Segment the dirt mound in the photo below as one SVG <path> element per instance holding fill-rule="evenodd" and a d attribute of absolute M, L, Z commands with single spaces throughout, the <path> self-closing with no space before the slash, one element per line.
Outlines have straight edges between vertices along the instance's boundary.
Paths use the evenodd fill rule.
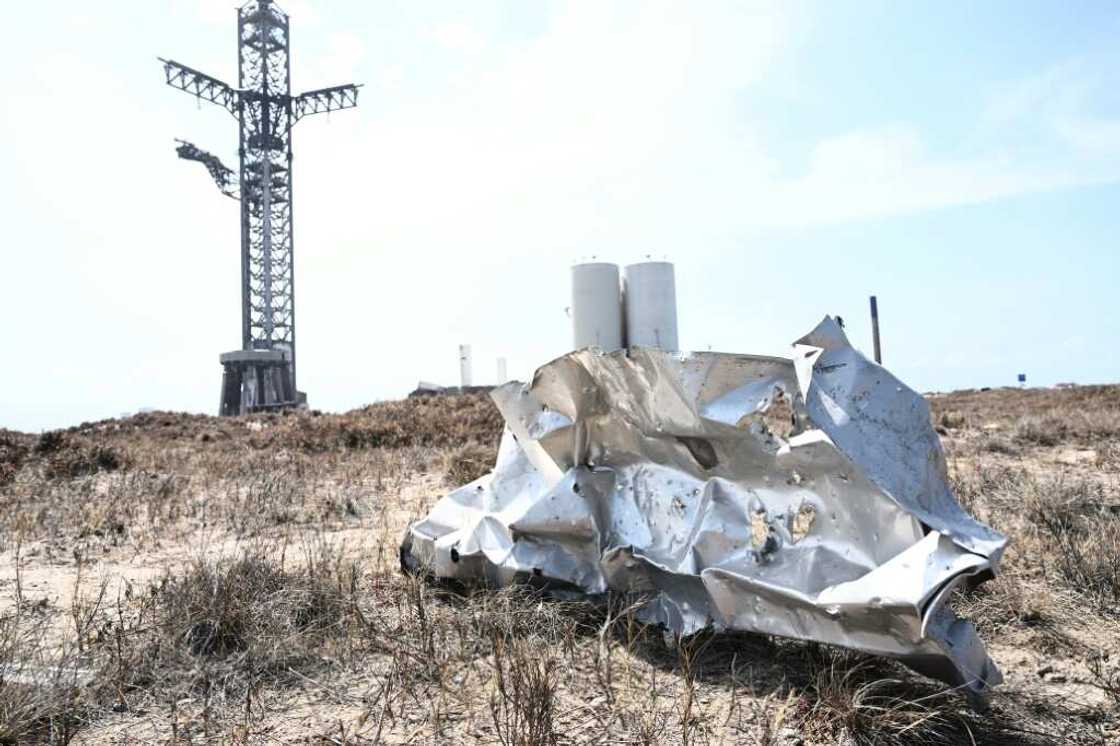
<path fill-rule="evenodd" d="M 459 395 L 437 395 L 376 403 L 341 414 L 325 414 L 315 411 L 290 410 L 233 418 L 161 411 L 142 413 L 125 418 L 88 422 L 70 428 L 33 435 L 0 429 L 0 484 L 10 483 L 23 468 L 36 468 L 49 479 L 67 479 L 122 469 L 151 459 L 133 458 L 137 454 L 176 449 L 188 452 L 255 450 L 297 451 L 309 454 L 372 449 L 397 449 L 413 447 L 448 448 L 472 447 L 486 451 L 492 463 L 504 422 L 489 397 L 481 392 Z"/>
<path fill-rule="evenodd" d="M 933 395 L 929 398 L 934 424 L 943 430 L 1005 430 L 1010 438 L 1020 445 L 1049 447 L 1061 443 L 1093 444 L 1101 440 L 1120 438 L 1120 385 L 1087 385 L 1058 388 L 1002 388 L 986 390 L 965 390 Z"/>
<path fill-rule="evenodd" d="M 272 415 L 253 440 L 258 447 L 276 446 L 312 452 L 346 449 L 461 446 L 466 443 L 480 443 L 496 447 L 503 425 L 501 416 L 487 395 L 475 393 L 455 396 L 437 395 L 376 403 L 341 415 L 293 416 Z"/>
<path fill-rule="evenodd" d="M 12 480 L 22 465 L 31 449 L 34 442 L 33 436 L 4 429 L 0 429 L 0 485 Z"/>

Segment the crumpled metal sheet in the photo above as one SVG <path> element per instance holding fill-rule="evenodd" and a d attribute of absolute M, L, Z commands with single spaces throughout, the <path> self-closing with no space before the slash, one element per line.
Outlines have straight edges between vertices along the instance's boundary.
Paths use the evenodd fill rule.
<path fill-rule="evenodd" d="M 500 585 L 534 576 L 593 595 L 612 590 L 645 595 L 642 618 L 686 635 L 710 626 L 826 642 L 901 659 L 916 670 L 962 688 L 978 700 L 1003 679 L 968 621 L 958 619 L 945 602 L 961 581 L 980 582 L 995 574 L 1006 538 L 966 514 L 949 488 L 944 456 L 924 399 L 851 346 L 836 321 L 828 318 L 793 345 L 792 359 L 705 352 L 675 353 L 644 347 L 606 354 L 593 348 L 573 352 L 538 369 L 530 385 L 512 382 L 491 392 L 507 424 L 494 472 L 448 494 L 406 534 L 402 557 L 442 578 L 485 579 Z M 780 396 L 791 404 L 793 428 L 787 441 L 769 432 L 760 416 Z"/>

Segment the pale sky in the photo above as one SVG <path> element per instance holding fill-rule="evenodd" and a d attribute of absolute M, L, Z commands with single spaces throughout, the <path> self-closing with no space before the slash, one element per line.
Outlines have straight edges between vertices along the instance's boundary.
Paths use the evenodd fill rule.
<path fill-rule="evenodd" d="M 841 314 L 855 345 L 870 350 L 867 297 L 879 295 L 885 364 L 917 390 L 1011 385 L 1020 371 L 1035 385 L 1120 381 L 1117 227 L 1120 223 L 1120 6 L 1114 2 L 613 2 L 290 0 L 278 3 L 292 18 L 293 88 L 297 91 L 348 82 L 364 82 L 358 109 L 303 119 L 294 132 L 296 290 L 300 385 L 316 409 L 341 410 L 406 394 L 421 379 L 456 384 L 459 343 L 473 344 L 476 383 L 492 379 L 498 355 L 518 378 L 569 348 L 569 267 L 583 257 L 629 264 L 648 255 L 676 262 L 681 347 L 779 355 L 826 314 Z M 8 6 L 0 59 L 0 193 L 4 231 L 0 302 L 0 427 L 37 431 L 147 408 L 217 412 L 221 354 L 240 345 L 238 205 L 220 195 L 201 166 L 176 159 L 173 139 L 184 138 L 236 165 L 236 123 L 226 112 L 164 85 L 160 55 L 235 82 L 235 4 L 224 0 L 69 2 Z"/>

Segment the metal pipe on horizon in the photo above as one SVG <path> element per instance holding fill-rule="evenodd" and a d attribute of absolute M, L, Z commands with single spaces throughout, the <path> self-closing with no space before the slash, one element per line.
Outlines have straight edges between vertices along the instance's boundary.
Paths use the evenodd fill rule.
<path fill-rule="evenodd" d="M 461 344 L 459 348 L 461 383 L 461 388 L 466 389 L 472 385 L 471 354 L 471 348 L 469 344 Z"/>
<path fill-rule="evenodd" d="M 873 336 L 874 358 L 877 364 L 882 364 L 879 324 L 877 301 L 876 296 L 872 295 L 870 298 L 870 307 Z"/>

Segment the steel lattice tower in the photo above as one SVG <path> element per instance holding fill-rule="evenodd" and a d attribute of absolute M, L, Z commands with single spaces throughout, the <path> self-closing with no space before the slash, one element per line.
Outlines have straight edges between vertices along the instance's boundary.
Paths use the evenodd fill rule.
<path fill-rule="evenodd" d="M 238 88 L 176 62 L 162 59 L 167 84 L 227 109 L 239 122 L 239 171 L 237 176 L 216 157 L 182 140 L 177 149 L 179 157 L 204 163 L 222 193 L 241 202 L 240 244 L 241 248 L 242 350 L 220 356 L 224 369 L 220 414 L 229 415 L 299 404 L 307 399 L 296 388 L 292 202 L 292 162 L 291 129 L 303 116 L 356 107 L 359 85 L 350 84 L 310 91 L 294 96 L 290 92 L 289 17 L 269 0 L 250 0 L 237 11 L 238 51 Z"/>

